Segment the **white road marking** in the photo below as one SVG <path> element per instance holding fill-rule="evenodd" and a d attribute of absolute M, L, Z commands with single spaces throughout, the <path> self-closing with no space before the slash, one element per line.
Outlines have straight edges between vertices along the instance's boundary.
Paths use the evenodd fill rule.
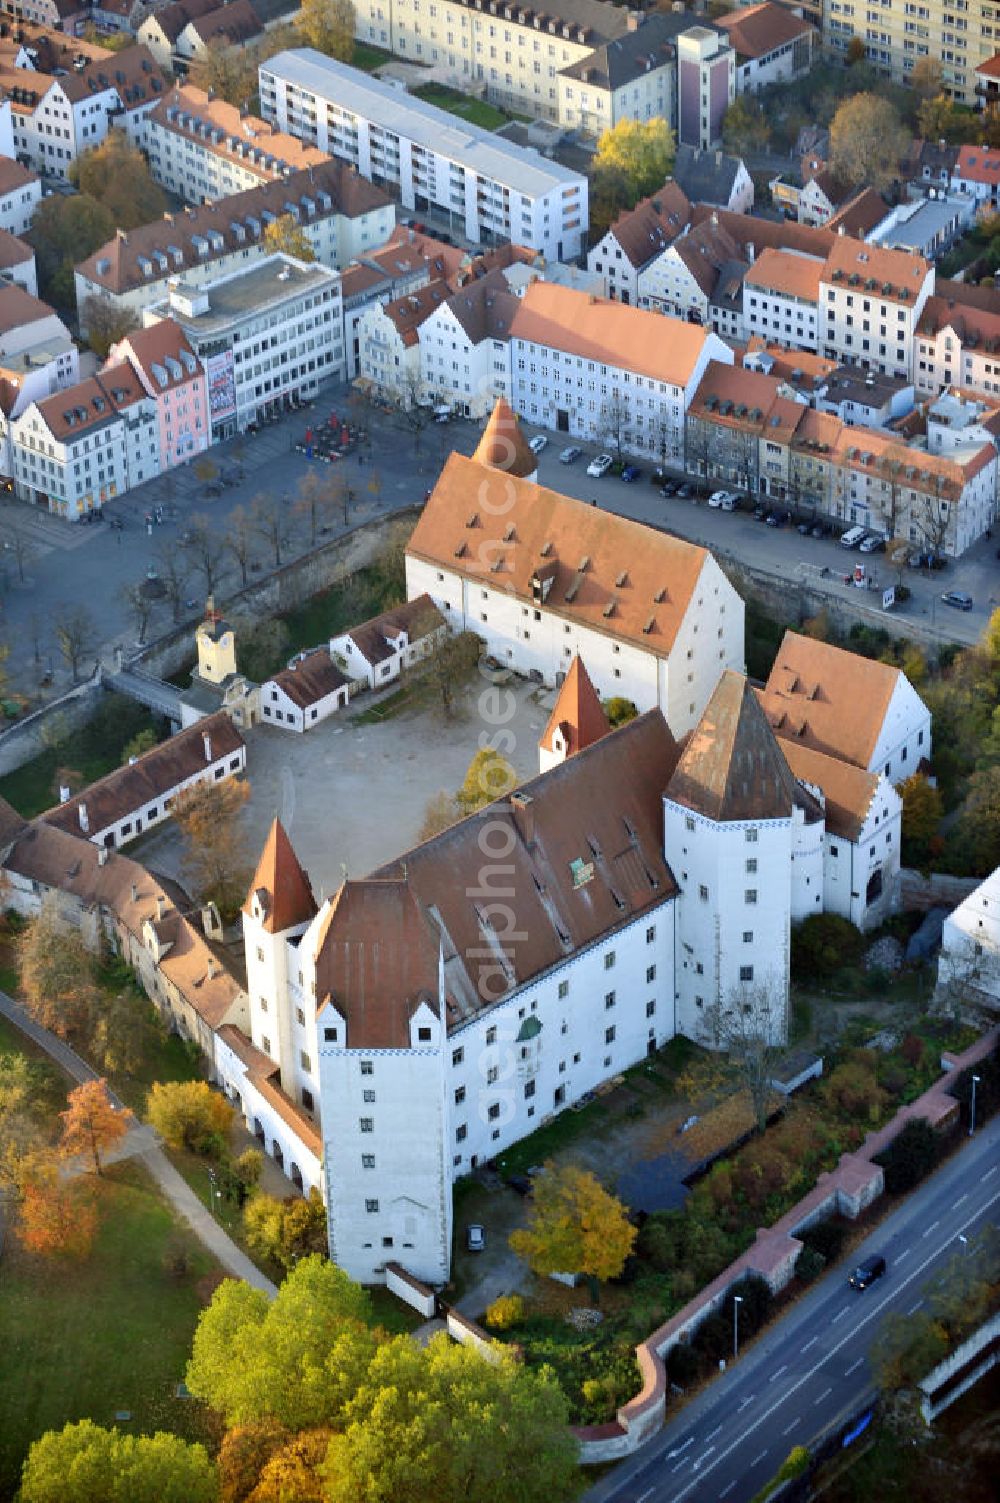
<path fill-rule="evenodd" d="M 896 1255 L 894 1260 L 897 1264 L 907 1258 L 912 1250 L 913 1249 L 908 1247 L 904 1249 Z"/>
<path fill-rule="evenodd" d="M 792 1431 L 801 1421 L 801 1416 L 797 1416 L 786 1429 L 785 1428 L 782 1432 L 783 1437 L 787 1437 Z"/>
<path fill-rule="evenodd" d="M 724 1498 L 733 1490 L 736 1485 L 736 1479 L 733 1479 L 724 1489 L 720 1491 L 719 1495 L 720 1499 Z"/>
<path fill-rule="evenodd" d="M 989 1178 L 997 1172 L 998 1165 L 994 1165 L 989 1170 L 985 1171 L 982 1177 L 984 1180 Z"/>
<path fill-rule="evenodd" d="M 800 1349 L 803 1354 L 810 1349 L 810 1348 L 818 1342 L 819 1338 L 818 1336 L 814 1336 Z"/>
<path fill-rule="evenodd" d="M 738 1407 L 738 1412 L 740 1412 L 749 1404 L 753 1402 L 753 1397 L 748 1395 L 742 1399 Z"/>
<path fill-rule="evenodd" d="M 956 1209 L 964 1203 L 968 1198 L 968 1192 L 966 1192 L 957 1199 L 952 1205 L 952 1210 Z"/>
<path fill-rule="evenodd" d="M 765 1449 L 749 1464 L 750 1470 L 751 1470 L 761 1461 L 767 1456 L 767 1450 Z"/>
<path fill-rule="evenodd" d="M 706 1459 L 715 1452 L 716 1448 L 715 1446 L 710 1446 L 703 1455 L 693 1462 L 693 1470 L 698 1471 Z"/>
<path fill-rule="evenodd" d="M 940 1221 L 936 1221 L 927 1227 L 923 1234 L 924 1239 L 929 1236 L 939 1227 Z"/>
<path fill-rule="evenodd" d="M 824 1402 L 827 1397 L 832 1393 L 832 1387 L 827 1387 L 824 1391 L 814 1402 L 814 1407 L 817 1407 Z"/>
<path fill-rule="evenodd" d="M 714 1437 L 720 1433 L 723 1427 L 721 1423 L 705 1438 L 710 1441 L 715 1438 Z"/>
<path fill-rule="evenodd" d="M 832 1317 L 832 1323 L 835 1323 L 848 1314 L 848 1309 L 845 1307 Z"/>
<path fill-rule="evenodd" d="M 689 1446 L 693 1444 L 694 1440 L 694 1436 L 690 1436 L 680 1446 L 668 1452 L 666 1459 L 671 1460 L 682 1454 Z"/>
<path fill-rule="evenodd" d="M 849 1377 L 854 1372 L 864 1364 L 864 1358 L 858 1358 L 846 1372 L 845 1376 Z"/>
<path fill-rule="evenodd" d="M 636 1503 L 645 1503 L 645 1500 L 651 1496 L 655 1490 L 654 1487 L 651 1487 L 641 1494 Z"/>
<path fill-rule="evenodd" d="M 784 1364 L 775 1371 L 775 1372 L 771 1374 L 768 1381 L 773 1382 L 787 1370 L 787 1364 Z"/>
<path fill-rule="evenodd" d="M 923 1306 L 924 1302 L 923 1298 L 921 1298 L 906 1312 L 909 1317 L 914 1314 Z"/>

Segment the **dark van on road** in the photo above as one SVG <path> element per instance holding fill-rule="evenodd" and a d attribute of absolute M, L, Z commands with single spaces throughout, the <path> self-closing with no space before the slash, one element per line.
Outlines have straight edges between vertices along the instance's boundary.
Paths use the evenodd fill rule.
<path fill-rule="evenodd" d="M 860 1290 L 865 1290 L 880 1277 L 886 1273 L 887 1267 L 885 1258 L 879 1254 L 868 1258 L 854 1268 L 850 1276 L 849 1281 L 851 1287 Z"/>

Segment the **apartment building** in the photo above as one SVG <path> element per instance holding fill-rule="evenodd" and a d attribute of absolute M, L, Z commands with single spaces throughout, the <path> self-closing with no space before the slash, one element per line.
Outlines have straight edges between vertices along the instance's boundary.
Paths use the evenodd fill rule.
<path fill-rule="evenodd" d="M 681 33 L 677 39 L 678 93 L 677 138 L 679 143 L 705 150 L 713 148 L 721 141 L 723 117 L 736 96 L 736 52 L 723 33 L 698 24 Z"/>
<path fill-rule="evenodd" d="M 225 198 L 325 163 L 327 151 L 320 151 L 190 84 L 174 87 L 147 116 L 139 142 L 147 156 L 152 176 L 165 188 L 185 200 L 199 203 Z"/>
<path fill-rule="evenodd" d="M 820 281 L 819 348 L 828 356 L 897 376 L 908 376 L 912 363 L 914 335 L 925 303 L 934 290 L 935 274 L 933 264 L 906 252 L 866 244 L 838 234 L 833 240 Z"/>
<path fill-rule="evenodd" d="M 171 317 L 182 330 L 188 345 L 206 369 L 212 442 L 244 430 L 262 416 L 285 409 L 291 401 L 314 396 L 321 382 L 345 375 L 340 276 L 315 263 L 305 264 L 279 252 L 240 272 L 200 286 L 180 281 L 164 302 L 144 311 L 145 325 Z"/>
<path fill-rule="evenodd" d="M 36 208 L 42 197 L 42 186 L 38 175 L 10 157 L 2 156 L 0 160 L 0 227 L 16 236 L 21 236 L 30 229 Z"/>
<path fill-rule="evenodd" d="M 913 346 L 912 379 L 918 392 L 935 394 L 943 388 L 955 385 L 990 396 L 1000 396 L 1000 315 L 995 289 L 941 280 L 934 294 L 926 300 L 918 322 Z"/>
<path fill-rule="evenodd" d="M 634 15 L 628 15 L 628 31 L 596 46 L 584 56 L 556 71 L 556 119 L 563 128 L 595 137 L 625 119 L 643 121 L 659 117 L 673 124 L 677 114 L 677 88 L 676 37 L 686 26 L 689 19 L 685 13 L 650 12 L 640 25 L 633 25 Z M 532 113 L 547 113 L 544 108 Z"/>
<path fill-rule="evenodd" d="M 405 209 L 441 215 L 466 240 L 476 245 L 510 241 L 558 261 L 573 260 L 586 246 L 588 206 L 586 178 L 534 152 L 465 122 L 390 85 L 309 49 L 295 49 L 279 54 L 260 67 L 260 104 L 265 118 L 300 137 L 303 142 L 351 163 L 362 175 L 397 192 Z"/>
<path fill-rule="evenodd" d="M 214 202 L 165 214 L 161 219 L 129 231 L 119 230 L 114 237 L 76 266 L 74 276 L 81 333 L 86 334 L 88 300 L 93 298 L 137 315 L 167 296 L 170 281 L 178 276 L 195 285 L 233 273 L 271 254 L 265 243 L 265 230 L 276 220 L 289 214 L 304 234 L 320 264 L 337 271 L 387 242 L 395 226 L 395 208 L 389 196 L 341 162 L 329 159 Z"/>
<path fill-rule="evenodd" d="M 186 70 L 191 64 L 206 59 L 212 52 L 241 49 L 262 41 L 268 31 L 291 23 L 299 9 L 298 0 L 229 0 L 223 5 L 188 19 L 175 39 L 173 51 L 173 62 L 177 71 Z"/>
<path fill-rule="evenodd" d="M 995 0 L 879 0 L 878 6 L 863 6 L 856 0 L 824 0 L 823 28 L 825 44 L 843 57 L 855 37 L 864 42 L 866 58 L 882 76 L 906 85 L 916 63 L 927 56 L 942 62 L 944 90 L 960 103 L 973 108 L 978 105 L 977 67 L 996 53 L 1000 29 L 1000 7 Z"/>
<path fill-rule="evenodd" d="M 426 392 L 423 378 L 420 337 L 421 327 L 451 295 L 451 287 L 442 279 L 435 279 L 409 291 L 401 297 L 385 303 L 374 301 L 365 307 L 357 321 L 358 372 L 361 379 L 377 397 L 405 410 L 425 402 Z"/>
<path fill-rule="evenodd" d="M 527 289 L 514 315 L 510 340 L 511 404 L 518 415 L 540 425 L 591 442 L 644 454 L 665 463 L 680 463 L 684 452 L 684 413 L 709 361 L 733 362 L 732 352 L 714 333 L 680 319 L 664 323 L 660 315 L 537 281 Z"/>
<path fill-rule="evenodd" d="M 498 397 L 507 397 L 510 389 L 510 348 L 511 330 L 521 304 L 519 298 L 509 291 L 503 271 L 498 269 L 460 289 L 432 311 L 419 330 L 420 375 L 426 400 L 448 405 L 467 417 L 482 417 L 492 411 Z"/>
<path fill-rule="evenodd" d="M 445 281 L 456 275 L 465 254 L 409 227 L 399 226 L 382 247 L 360 257 L 344 271 L 342 280 L 345 344 L 348 377 L 352 379 L 359 375 L 363 353 L 361 327 L 369 309 L 392 302 L 423 287 L 431 280 Z"/>
<path fill-rule="evenodd" d="M 1000 203 L 1000 147 L 988 147 L 963 145 L 959 149 L 951 180 L 952 190 L 972 199 L 978 212 L 982 214 L 995 213 Z"/>
<path fill-rule="evenodd" d="M 765 0 L 761 3 L 741 8 L 718 17 L 716 24 L 725 33 L 736 54 L 736 89 L 739 94 L 753 94 L 771 85 L 788 82 L 808 72 L 818 54 L 820 33 L 804 16 L 783 5 Z"/>
<path fill-rule="evenodd" d="M 109 365 L 128 363 L 134 370 L 146 393 L 155 404 L 159 442 L 159 471 L 164 473 L 182 463 L 188 463 L 211 444 L 208 385 L 205 371 L 179 326 L 170 319 L 163 319 L 148 327 L 131 332 L 109 351 Z M 137 483 L 130 469 L 130 483 Z"/>
<path fill-rule="evenodd" d="M 792 348 L 815 351 L 818 347 L 819 288 L 825 264 L 823 259 L 798 252 L 765 248 L 743 277 L 743 302 L 745 327 L 748 335 L 759 335 L 766 340 Z"/>
<path fill-rule="evenodd" d="M 609 297 L 635 306 L 639 304 L 639 276 L 682 234 L 690 219 L 691 205 L 686 195 L 673 179 L 669 179 L 658 192 L 639 202 L 634 209 L 621 213 L 599 242 L 588 252 L 587 268 L 603 278 L 605 294 Z"/>

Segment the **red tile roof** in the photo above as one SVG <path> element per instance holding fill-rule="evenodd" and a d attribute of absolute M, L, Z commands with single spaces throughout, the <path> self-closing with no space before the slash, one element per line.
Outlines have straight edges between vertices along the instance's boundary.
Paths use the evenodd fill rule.
<path fill-rule="evenodd" d="M 816 31 L 810 23 L 783 6 L 766 0 L 759 4 L 722 15 L 714 23 L 726 32 L 736 52 L 747 59 L 760 59 L 780 47 Z"/>
<path fill-rule="evenodd" d="M 348 685 L 350 681 L 331 660 L 327 649 L 319 649 L 296 661 L 292 666 L 272 675 L 267 682 L 276 685 L 299 709 L 305 709 Z"/>
<path fill-rule="evenodd" d="M 504 398 L 500 397 L 496 402 L 472 457 L 480 463 L 513 475 L 527 477 L 537 473 L 537 460 L 522 432 L 517 416 Z"/>
<path fill-rule="evenodd" d="M 555 751 L 554 736 L 558 730 L 567 757 L 575 755 L 608 734 L 611 728 L 599 697 L 579 655 L 575 653 L 569 671 L 561 687 L 548 723 L 542 735 L 540 745 L 550 751 Z"/>
<path fill-rule="evenodd" d="M 308 877 L 298 861 L 281 821 L 275 817 L 257 867 L 242 912 L 251 914 L 254 898 L 264 913 L 262 924 L 266 932 L 276 934 L 309 922 L 317 912 L 317 906 Z"/>

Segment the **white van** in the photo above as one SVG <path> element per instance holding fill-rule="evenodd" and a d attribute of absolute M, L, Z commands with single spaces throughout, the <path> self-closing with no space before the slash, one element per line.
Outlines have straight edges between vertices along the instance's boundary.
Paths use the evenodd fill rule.
<path fill-rule="evenodd" d="M 859 546 L 866 533 L 866 529 L 861 526 L 854 526 L 842 535 L 840 539 L 841 546 L 849 549 L 853 549 Z"/>

